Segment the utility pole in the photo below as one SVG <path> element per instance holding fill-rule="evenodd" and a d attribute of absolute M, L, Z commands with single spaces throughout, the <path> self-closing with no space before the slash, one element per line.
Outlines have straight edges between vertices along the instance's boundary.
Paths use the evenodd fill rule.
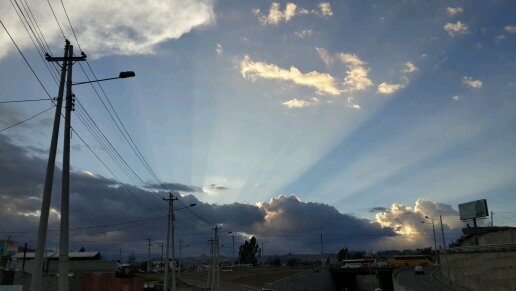
<path fill-rule="evenodd" d="M 148 249 L 147 264 L 147 273 L 151 272 L 150 271 L 150 251 L 151 243 L 151 239 L 147 239 L 148 243 Z"/>
<path fill-rule="evenodd" d="M 210 285 L 211 290 L 217 290 L 219 287 L 219 283 L 220 277 L 218 261 L 219 251 L 219 244 L 218 231 L 223 228 L 221 227 L 216 226 L 213 228 L 214 232 L 214 238 L 212 244 L 212 252 L 213 254 L 212 265 L 211 269 L 213 270 L 210 277 L 211 281 L 211 287 Z"/>
<path fill-rule="evenodd" d="M 119 261 L 121 265 L 122 262 L 122 250 L 120 247 L 119 252 Z"/>
<path fill-rule="evenodd" d="M 174 197 L 170 191 L 169 198 L 163 198 L 164 201 L 168 201 L 169 207 L 168 217 L 167 230 L 166 253 L 166 263 L 164 275 L 164 291 L 168 291 L 169 287 L 168 274 L 169 261 L 170 239 L 170 230 L 172 224 L 172 243 L 174 240 L 174 224 L 173 205 L 173 201 L 178 200 L 178 198 Z M 173 247 L 174 249 L 174 243 L 172 246 L 172 291 L 176 291 L 175 272 L 175 267 L 174 252 Z"/>
<path fill-rule="evenodd" d="M 69 49 L 70 42 L 67 40 L 65 41 L 64 56 L 61 66 L 61 70 L 60 83 L 58 91 L 58 96 L 56 102 L 56 108 L 50 147 L 45 180 L 38 230 L 36 245 L 36 250 L 31 285 L 31 291 L 37 291 L 42 289 L 43 269 L 43 265 L 47 232 L 53 181 L 56 155 L 59 131 L 63 96 L 66 75 L 66 71 L 68 66 Z M 48 55 L 47 56 L 47 61 L 51 61 Z"/>
<path fill-rule="evenodd" d="M 207 288 L 210 288 L 211 291 L 213 287 L 213 277 L 214 265 L 213 261 L 214 251 L 214 241 L 215 240 L 211 239 L 207 241 L 211 242 L 210 243 L 210 268 L 208 272 L 207 284 Z"/>
<path fill-rule="evenodd" d="M 179 269 L 178 272 L 178 276 L 180 279 L 181 272 L 181 268 L 182 252 L 182 242 L 184 241 L 180 240 L 179 241 L 179 254 L 178 265 Z M 184 246 L 186 247 L 191 246 L 188 244 L 186 245 Z"/>
<path fill-rule="evenodd" d="M 162 269 L 163 267 L 163 258 L 164 252 L 163 254 L 164 248 L 164 243 L 162 240 L 161 245 L 161 265 L 160 265 Z"/>
<path fill-rule="evenodd" d="M 233 268 L 235 265 L 235 258 L 236 260 L 235 255 L 235 237 L 236 236 L 232 235 L 232 239 L 233 255 Z"/>
<path fill-rule="evenodd" d="M 178 276 L 180 279 L 181 275 L 180 277 L 181 271 L 181 262 L 182 246 L 182 240 L 179 240 L 179 251 L 178 266 L 179 270 L 178 271 Z"/>
<path fill-rule="evenodd" d="M 442 234 L 444 249 L 445 253 L 445 257 L 447 265 L 448 281 L 451 282 L 450 273 L 450 269 L 448 257 L 447 253 L 447 249 L 444 232 L 443 228 L 442 215 L 440 215 L 440 221 Z"/>
<path fill-rule="evenodd" d="M 494 227 L 494 213 L 495 212 L 491 211 L 491 227 Z"/>
<path fill-rule="evenodd" d="M 321 232 L 320 236 L 320 240 L 321 254 L 321 266 L 324 267 L 324 261 L 323 246 L 323 235 Z"/>
<path fill-rule="evenodd" d="M 70 291 L 69 284 L 69 209 L 70 155 L 71 123 L 71 113 L 74 109 L 74 96 L 72 92 L 72 66 L 75 61 L 85 61 L 86 57 L 83 53 L 81 57 L 73 57 L 73 46 L 69 45 L 69 58 L 67 74 L 65 117 L 64 140 L 62 170 L 62 183 L 61 204 L 60 237 L 59 266 L 58 264 L 59 276 L 59 291 Z"/>

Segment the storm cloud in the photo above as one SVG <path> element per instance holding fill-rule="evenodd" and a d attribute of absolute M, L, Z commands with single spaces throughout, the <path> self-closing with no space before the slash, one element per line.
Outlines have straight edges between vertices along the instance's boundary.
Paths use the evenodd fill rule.
<path fill-rule="evenodd" d="M 258 202 L 254 205 L 245 203 L 213 204 L 201 201 L 196 195 L 200 188 L 177 183 L 165 183 L 161 185 L 181 194 L 176 194 L 178 200 L 174 201 L 176 232 L 176 239 L 192 245 L 186 254 L 208 253 L 208 241 L 213 235 L 212 228 L 217 225 L 221 226 L 221 253 L 229 255 L 232 235 L 237 245 L 254 234 L 264 246 L 266 254 L 305 253 L 316 253 L 320 251 L 320 236 L 323 236 L 325 251 L 334 252 L 345 246 L 357 249 L 379 249 L 387 243 L 407 240 L 402 229 L 416 226 L 422 229 L 421 216 L 425 214 L 434 215 L 438 212 L 456 216 L 456 211 L 449 206 L 419 199 L 414 210 L 397 204 L 388 212 L 378 213 L 374 221 L 339 212 L 335 207 L 326 204 L 301 201 L 296 195 L 280 195 L 267 202 Z M 155 242 L 164 241 L 166 225 L 167 203 L 161 199 L 167 196 L 167 192 L 153 192 L 84 171 L 73 171 L 71 175 L 71 250 L 77 249 L 81 246 L 102 251 L 106 254 L 118 253 L 118 249 L 143 251 L 145 238 L 150 238 Z M 4 135 L 0 135 L 0 222 L 0 234 L 10 235 L 20 243 L 35 240 L 47 160 L 39 153 L 35 156 L 30 149 L 16 145 Z M 56 167 L 48 241 L 48 248 L 57 248 L 59 222 L 61 170 Z M 195 207 L 186 207 L 195 203 Z M 417 239 L 416 243 L 425 243 Z"/>

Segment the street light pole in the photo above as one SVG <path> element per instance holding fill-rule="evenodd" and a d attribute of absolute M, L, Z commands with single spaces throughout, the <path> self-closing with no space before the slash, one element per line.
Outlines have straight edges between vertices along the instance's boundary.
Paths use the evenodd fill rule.
<path fill-rule="evenodd" d="M 440 269 L 440 265 L 438 261 L 439 260 L 437 246 L 436 240 L 435 225 L 435 219 L 427 216 L 424 217 L 432 221 L 433 234 L 434 242 L 434 249 L 436 261 L 438 269 Z"/>
<path fill-rule="evenodd" d="M 449 283 L 451 281 L 450 274 L 450 269 L 448 257 L 447 252 L 446 242 L 443 228 L 442 215 L 440 215 L 440 221 L 442 234 L 444 250 L 445 252 L 445 257 L 447 265 L 447 270 Z"/>

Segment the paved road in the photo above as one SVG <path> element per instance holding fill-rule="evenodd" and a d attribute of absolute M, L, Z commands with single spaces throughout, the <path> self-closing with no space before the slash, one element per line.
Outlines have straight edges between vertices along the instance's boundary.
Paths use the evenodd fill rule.
<path fill-rule="evenodd" d="M 413 268 L 402 271 L 398 274 L 398 283 L 402 285 L 415 291 L 433 291 L 437 290 L 450 291 L 456 290 L 449 287 L 447 284 L 443 283 L 435 278 L 438 274 L 432 274 L 438 270 L 432 266 L 426 266 L 423 274 L 415 274 Z"/>
<path fill-rule="evenodd" d="M 220 281 L 220 288 L 217 290 L 226 291 L 250 291 L 261 290 L 261 288 L 244 285 L 235 283 Z M 189 284 L 204 288 L 206 287 L 206 280 L 189 279 L 183 278 L 181 279 Z"/>

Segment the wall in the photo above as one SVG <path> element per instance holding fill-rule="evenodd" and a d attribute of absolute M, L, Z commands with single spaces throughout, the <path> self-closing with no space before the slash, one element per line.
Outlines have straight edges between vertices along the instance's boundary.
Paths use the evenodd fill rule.
<path fill-rule="evenodd" d="M 481 252 L 457 253 L 448 254 L 448 258 L 450 266 L 450 277 L 452 281 L 469 288 L 473 290 L 493 291 L 508 290 L 516 290 L 516 251 L 483 251 Z M 446 260 L 444 254 L 440 254 L 443 266 L 442 271 L 443 275 L 447 278 L 447 269 Z"/>

